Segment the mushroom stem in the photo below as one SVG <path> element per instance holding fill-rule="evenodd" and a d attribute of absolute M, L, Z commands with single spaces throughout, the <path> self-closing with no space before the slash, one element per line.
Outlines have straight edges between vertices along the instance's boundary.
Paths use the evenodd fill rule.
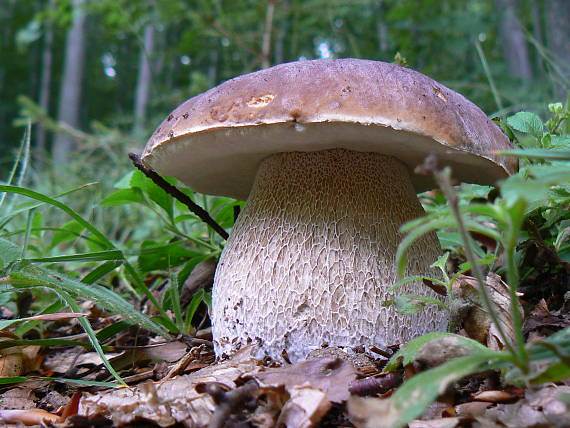
<path fill-rule="evenodd" d="M 326 151 L 282 153 L 270 156 L 261 164 L 247 203 L 240 215 L 218 265 L 213 292 L 213 331 L 217 355 L 230 354 L 240 346 L 252 342 L 259 343 L 259 354 L 281 359 L 285 354 L 292 362 L 304 358 L 310 351 L 323 345 L 347 347 L 374 345 L 380 347 L 407 341 L 416 336 L 446 328 L 448 316 L 433 305 L 415 315 L 400 315 L 393 306 L 383 307 L 383 303 L 394 296 L 386 290 L 397 281 L 395 255 L 401 236 L 399 229 L 402 224 L 424 214 L 411 183 L 407 167 L 395 158 L 374 153 L 365 153 L 336 149 Z M 424 237 L 408 253 L 408 275 L 428 274 L 430 265 L 441 253 L 437 237 L 433 234 Z M 399 289 L 397 293 L 436 296 L 431 290 L 413 283 Z"/>

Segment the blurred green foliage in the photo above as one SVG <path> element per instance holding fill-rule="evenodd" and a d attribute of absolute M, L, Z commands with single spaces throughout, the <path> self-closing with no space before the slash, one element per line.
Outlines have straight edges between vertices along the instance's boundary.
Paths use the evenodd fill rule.
<path fill-rule="evenodd" d="M 476 39 L 481 44 L 505 105 L 511 110 L 531 107 L 541 111 L 543 100 L 553 97 L 552 67 L 541 49 L 531 49 L 530 54 L 536 77 L 521 90 L 522 80 L 509 76 L 499 35 L 500 13 L 492 0 L 474 0 L 467 2 L 448 0 L 354 0 L 349 2 L 338 0 L 272 0 L 275 7 L 272 24 L 269 64 L 323 56 L 364 58 L 389 61 L 399 52 L 412 67 L 464 94 L 488 112 L 496 112 L 497 108 L 475 46 Z M 109 129 L 130 132 L 144 26 L 152 25 L 157 29 L 156 48 L 150 55 L 152 63 L 151 103 L 145 134 L 135 137 L 142 147 L 145 138 L 172 108 L 189 97 L 227 79 L 260 68 L 262 60 L 262 42 L 267 1 L 239 0 L 168 0 L 157 1 L 97 0 L 84 3 L 87 16 L 87 63 L 83 84 L 81 110 L 82 129 L 93 134 L 95 121 L 103 124 Z M 0 3 L 0 100 L 0 146 L 6 155 L 0 157 L 2 165 L 10 165 L 10 149 L 15 148 L 21 131 L 12 125 L 19 114 L 18 96 L 23 95 L 37 101 L 43 69 L 42 56 L 49 25 L 54 31 L 51 94 L 47 116 L 55 117 L 65 51 L 65 33 L 71 22 L 71 0 L 6 0 Z M 534 30 L 531 2 L 520 2 L 519 17 L 524 28 Z M 538 13 L 544 15 L 545 5 L 538 1 Z M 106 66 L 114 69 L 113 75 L 105 74 Z"/>

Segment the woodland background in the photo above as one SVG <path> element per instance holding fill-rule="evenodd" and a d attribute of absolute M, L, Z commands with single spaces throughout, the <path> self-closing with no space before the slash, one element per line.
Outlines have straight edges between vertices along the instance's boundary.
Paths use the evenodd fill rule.
<path fill-rule="evenodd" d="M 421 284 L 439 287 L 454 304 L 482 306 L 477 299 L 470 303 L 457 294 L 456 288 L 477 286 L 487 314 L 511 327 L 514 336 L 488 334 L 485 346 L 466 337 L 439 332 L 413 340 L 387 360 L 380 361 L 364 376 L 375 377 L 380 369 L 397 370 L 400 357 L 413 362 L 426 344 L 448 349 L 438 341 L 450 338 L 471 352 L 408 378 L 388 400 L 374 399 L 368 414 L 359 416 L 379 427 L 378 409 L 388 410 L 398 420 L 388 426 L 403 426 L 415 418 L 448 387 L 468 375 L 500 369 L 506 385 L 533 385 L 537 388 L 495 391 L 518 401 L 508 411 L 521 421 L 487 415 L 509 426 L 567 426 L 546 418 L 548 407 L 532 403 L 536 391 L 570 407 L 570 189 L 570 0 L 0 0 L 0 337 L 0 385 L 0 420 L 10 412 L 6 399 L 22 383 L 33 398 L 25 408 L 52 412 L 67 402 L 73 415 L 71 395 L 79 389 L 163 379 L 177 373 L 207 367 L 214 361 L 208 317 L 215 264 L 226 242 L 179 202 L 132 166 L 127 153 L 140 153 L 153 130 L 179 103 L 229 78 L 276 64 L 301 59 L 354 57 L 395 62 L 417 69 L 471 99 L 502 127 L 518 150 L 508 153 L 520 158 L 520 171 L 492 188 L 466 184 L 452 189 L 449 170 L 432 171 L 442 189 L 421 196 L 427 215 L 402 226 L 405 234 L 395 262 L 403 275 L 406 248 L 424 233 L 436 230 L 445 253 L 433 266 L 446 280 L 428 277 Z M 228 232 L 243 202 L 181 190 L 215 219 Z M 488 385 L 482 377 L 471 377 L 454 391 L 456 405 L 469 404 L 473 394 Z M 419 312 L 429 301 L 396 292 L 392 303 L 402 314 Z M 347 413 L 338 406 L 326 416 L 321 426 L 337 426 Z M 500 279 L 509 295 L 488 296 L 488 278 Z M 168 356 L 147 353 L 159 337 Z M 220 405 L 212 418 L 231 425 Z M 295 399 L 278 395 L 278 410 Z M 478 333 L 486 330 L 468 320 L 462 323 Z M 264 400 L 254 401 L 257 410 L 266 408 Z M 196 392 L 206 404 L 210 393 Z M 242 412 L 232 421 L 252 416 Z M 12 407 L 23 409 L 19 397 Z M 55 391 L 57 401 L 45 401 Z"/>
<path fill-rule="evenodd" d="M 29 116 L 35 124 L 31 137 L 35 177 L 48 190 L 56 190 L 61 180 L 88 178 L 110 183 L 127 170 L 127 150 L 140 152 L 153 129 L 178 103 L 227 79 L 274 64 L 306 58 L 355 57 L 393 62 L 396 54 L 411 66 L 470 98 L 492 116 L 524 109 L 542 113 L 547 102 L 563 101 L 570 85 L 570 4 L 569 0 L 349 0 L 230 0 L 0 0 L 0 179 L 6 178 Z"/>

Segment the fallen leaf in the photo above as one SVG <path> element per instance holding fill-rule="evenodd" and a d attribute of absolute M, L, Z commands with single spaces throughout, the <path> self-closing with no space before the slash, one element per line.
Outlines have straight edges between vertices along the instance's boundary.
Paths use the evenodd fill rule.
<path fill-rule="evenodd" d="M 474 417 L 484 415 L 485 411 L 493 404 L 485 402 L 475 401 L 461 404 L 456 406 L 455 408 L 457 415 L 462 416 Z"/>
<path fill-rule="evenodd" d="M 483 306 L 479 294 L 479 288 L 476 278 L 461 274 L 452 286 L 452 297 L 458 301 L 462 302 L 461 309 L 462 313 L 460 315 L 464 330 L 469 337 L 486 345 L 491 349 L 496 350 L 504 349 L 505 344 L 499 334 L 496 326 L 491 320 Z M 491 272 L 486 276 L 486 288 L 492 303 L 497 313 L 501 327 L 507 336 L 506 340 L 512 343 L 514 339 L 514 333 L 510 309 L 511 302 L 508 285 L 496 274 Z"/>
<path fill-rule="evenodd" d="M 182 307 L 188 306 L 194 294 L 200 289 L 210 287 L 213 283 L 217 262 L 215 259 L 211 258 L 201 262 L 196 265 L 188 277 L 184 282 L 180 292 L 180 300 Z"/>
<path fill-rule="evenodd" d="M 566 386 L 557 386 L 551 385 L 535 391 L 527 389 L 525 398 L 513 404 L 499 404 L 495 407 L 488 410 L 485 417 L 511 428 L 527 428 L 541 426 L 541 427 L 566 428 L 570 425 L 570 404 L 564 401 L 563 396 L 570 393 L 570 387 Z"/>
<path fill-rule="evenodd" d="M 289 388 L 290 399 L 285 404 L 282 409 L 276 426 L 281 426 L 289 428 L 311 428 L 317 425 L 331 407 L 331 403 L 328 398 L 326 392 L 310 387 L 302 387 L 297 387 Z"/>
<path fill-rule="evenodd" d="M 459 427 L 462 422 L 462 418 L 458 417 L 453 417 L 449 418 L 443 418 L 428 420 L 416 420 L 412 421 L 408 424 L 409 428 L 454 428 Z"/>
<path fill-rule="evenodd" d="M 393 407 L 392 401 L 388 399 L 384 400 L 375 398 L 350 396 L 347 406 L 352 423 L 358 428 L 395 428 L 399 427 L 396 423 L 399 417 L 399 411 Z"/>
<path fill-rule="evenodd" d="M 349 385 L 356 377 L 356 372 L 354 367 L 348 362 L 338 359 L 320 358 L 322 359 L 312 359 L 297 363 L 293 365 L 279 368 L 271 368 L 256 374 L 254 378 L 259 383 L 261 387 L 272 387 L 274 388 L 283 386 L 287 389 L 301 387 L 306 385 L 314 389 L 319 389 L 326 393 L 328 400 L 332 402 L 339 403 L 346 401 L 349 397 Z"/>
<path fill-rule="evenodd" d="M 570 320 L 567 314 L 553 315 L 549 309 L 545 300 L 541 299 L 525 320 L 523 332 L 528 336 L 528 342 L 535 342 L 546 338 L 555 332 L 565 328 L 570 327 Z"/>
<path fill-rule="evenodd" d="M 207 426 L 216 408 L 213 398 L 209 394 L 196 391 L 196 385 L 216 382 L 223 384 L 229 390 L 237 388 L 236 382 L 244 375 L 255 375 L 260 369 L 259 362 L 251 356 L 251 347 L 245 347 L 231 359 L 222 363 L 205 368 L 188 375 L 183 375 L 164 382 L 149 382 L 129 389 L 125 388 L 97 394 L 87 394 L 81 398 L 78 414 L 92 418 L 98 415 L 112 419 L 114 425 L 128 424 L 139 418 L 148 419 L 162 426 L 168 426 L 178 422 L 188 427 Z"/>
<path fill-rule="evenodd" d="M 27 409 L 33 409 L 36 407 L 35 400 L 37 400 L 37 396 L 35 394 L 33 389 L 24 384 L 25 385 L 20 385 L 0 394 L 0 409 L 18 409 L 22 410 Z"/>
<path fill-rule="evenodd" d="M 32 409 L 30 410 L 0 410 L 0 421 L 9 424 L 23 424 L 27 426 L 39 425 L 47 421 L 56 423 L 60 421 L 60 417 L 58 415 L 39 409 Z"/>

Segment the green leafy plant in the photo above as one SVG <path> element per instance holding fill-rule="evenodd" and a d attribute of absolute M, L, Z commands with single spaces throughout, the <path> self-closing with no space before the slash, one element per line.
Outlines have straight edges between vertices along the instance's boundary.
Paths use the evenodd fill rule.
<path fill-rule="evenodd" d="M 408 233 L 400 245 L 397 256 L 399 275 L 403 274 L 406 262 L 406 251 L 422 234 L 443 229 L 453 229 L 458 232 L 469 267 L 479 286 L 479 292 L 484 308 L 497 328 L 505 347 L 504 351 L 493 351 L 469 339 L 448 333 L 436 333 L 418 338 L 405 345 L 391 360 L 386 369 L 394 369 L 401 363 L 410 363 L 430 341 L 452 336 L 460 344 L 469 349 L 468 355 L 453 359 L 435 368 L 412 377 L 389 399 L 396 416 L 394 426 L 403 425 L 419 415 L 449 385 L 467 375 L 491 369 L 500 369 L 507 383 L 537 384 L 565 380 L 570 374 L 570 329 L 564 329 L 542 341 L 526 344 L 522 327 L 521 306 L 517 292 L 520 284 L 519 263 L 522 243 L 530 237 L 527 231 L 529 220 L 534 219 L 540 224 L 534 226 L 540 229 L 563 261 L 567 251 L 570 190 L 570 114 L 568 105 L 555 104 L 548 106 L 552 116 L 545 124 L 535 114 L 522 112 L 508 118 L 506 128 L 520 148 L 502 154 L 521 158 L 521 170 L 500 184 L 500 196 L 491 203 L 462 203 L 451 183 L 451 169 L 439 170 L 433 161 L 427 161 L 425 166 L 434 176 L 449 205 L 403 226 L 402 231 Z M 509 289 L 510 311 L 515 339 L 512 343 L 502 328 L 486 287 L 481 262 L 477 257 L 472 236 L 473 232 L 495 240 L 504 260 L 504 271 Z M 428 279 L 449 289 L 449 284 L 456 274 L 450 277 L 444 272 L 445 282 L 432 277 Z M 404 278 L 394 288 L 405 282 L 426 278 Z M 444 270 L 443 258 L 433 265 Z M 491 223 L 496 227 L 485 226 Z"/>
<path fill-rule="evenodd" d="M 219 256 L 223 241 L 209 231 L 198 218 L 139 171 L 130 172 L 116 184 L 116 189 L 99 203 L 107 210 L 140 209 L 150 220 L 141 225 L 128 226 L 129 236 L 101 231 L 92 219 L 75 211 L 70 204 L 75 194 L 89 190 L 92 186 L 82 185 L 51 196 L 22 186 L 28 165 L 30 139 L 29 126 L 7 184 L 0 185 L 0 206 L 4 205 L 0 217 L 0 301 L 17 313 L 17 296 L 24 292 L 33 293 L 35 315 L 56 313 L 66 307 L 73 312 L 81 312 L 79 301 L 89 299 L 102 309 L 122 315 L 126 321 L 114 324 L 115 328 L 96 332 L 84 316 L 77 319 L 89 339 L 85 342 L 63 338 L 25 339 L 24 335 L 42 323 L 41 317 L 27 317 L 12 319 L 1 328 L 13 328 L 14 339 L 1 342 L 0 348 L 28 345 L 78 345 L 97 351 L 111 374 L 121 383 L 119 375 L 105 356 L 105 341 L 133 324 L 168 338 L 170 333 L 192 334 L 195 330 L 193 319 L 201 305 L 211 306 L 209 292 L 202 290 L 197 291 L 186 308 L 180 306 L 180 288 L 198 262 Z M 233 225 L 234 208 L 239 204 L 231 199 L 203 197 L 200 202 L 215 215 L 215 220 L 228 229 Z M 155 314 L 152 319 L 127 301 L 129 292 L 136 300 L 147 299 L 154 308 Z M 120 280 L 121 290 L 114 289 L 112 278 Z M 153 282 L 146 281 L 146 277 L 152 273 Z M 60 214 L 46 216 L 52 210 Z M 186 190 L 188 196 L 193 199 L 195 195 Z M 55 226 L 45 222 L 58 221 Z"/>

